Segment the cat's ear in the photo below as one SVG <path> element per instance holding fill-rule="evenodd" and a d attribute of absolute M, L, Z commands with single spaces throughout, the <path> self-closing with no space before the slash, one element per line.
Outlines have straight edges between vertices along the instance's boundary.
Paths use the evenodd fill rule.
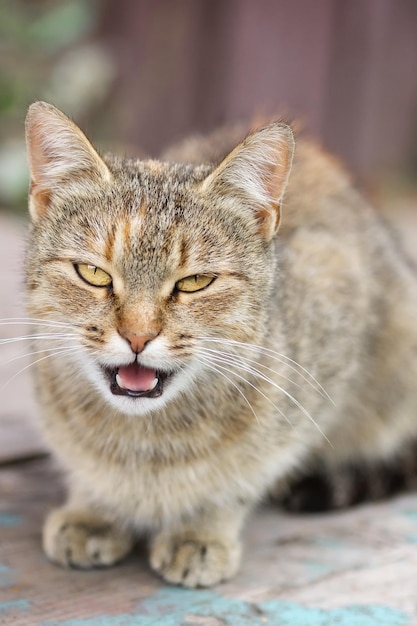
<path fill-rule="evenodd" d="M 201 188 L 203 192 L 216 195 L 229 200 L 241 210 L 251 211 L 256 220 L 260 232 L 266 239 L 271 239 L 276 232 L 280 222 L 280 209 L 283 196 L 290 172 L 294 149 L 294 141 L 293 134 L 289 126 L 279 123 L 274 123 L 251 134 L 230 153 L 203 182 Z"/>
<path fill-rule="evenodd" d="M 76 185 L 82 189 L 93 181 L 99 183 L 111 180 L 111 173 L 91 144 L 79 128 L 65 115 L 53 106 L 44 102 L 36 102 L 30 106 L 26 119 L 26 139 L 31 182 L 29 198 L 29 209 L 32 219 L 36 219 L 45 214 L 54 198 L 64 194 L 68 187 L 74 189 Z"/>

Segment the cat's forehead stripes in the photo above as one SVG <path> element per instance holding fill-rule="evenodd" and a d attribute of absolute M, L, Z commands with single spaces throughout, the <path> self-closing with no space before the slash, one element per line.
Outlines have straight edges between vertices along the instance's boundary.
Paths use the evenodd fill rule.
<path fill-rule="evenodd" d="M 115 279 L 115 286 L 119 285 L 118 292 L 142 289 L 153 291 L 163 280 L 172 268 L 172 250 L 175 246 L 175 234 L 168 235 L 169 228 L 160 220 L 156 220 L 142 203 L 136 211 L 120 215 L 114 229 L 114 237 L 112 233 L 104 245 L 104 252 L 106 260 L 112 268 L 111 272 Z M 167 239 L 171 240 L 167 247 Z M 120 277 L 120 283 L 116 277 Z"/>
<path fill-rule="evenodd" d="M 110 227 L 108 231 L 104 249 L 104 257 L 108 263 L 110 263 L 112 259 L 113 254 L 113 250 L 115 238 L 116 229 L 116 225 L 113 223 Z"/>
<path fill-rule="evenodd" d="M 131 217 L 120 220 L 116 226 L 115 231 L 111 254 L 111 260 L 115 262 L 126 257 L 127 253 L 132 247 L 132 238 L 136 238 L 140 237 L 140 234 L 143 229 L 143 218 L 139 215 Z"/>
<path fill-rule="evenodd" d="M 103 255 L 107 262 L 111 263 L 114 259 L 123 254 L 125 254 L 131 242 L 131 237 L 133 233 L 136 237 L 140 237 L 140 233 L 144 226 L 144 221 L 146 214 L 146 205 L 142 202 L 137 214 L 132 216 L 131 214 L 127 215 L 116 222 L 113 219 L 108 226 L 104 243 Z"/>
<path fill-rule="evenodd" d="M 146 203 L 142 201 L 139 208 L 139 214 L 142 219 L 145 219 L 147 211 L 147 207 Z"/>
<path fill-rule="evenodd" d="M 124 224 L 123 225 L 123 239 L 125 243 L 125 246 L 130 244 L 131 228 L 134 224 L 129 220 L 125 220 Z M 137 222 L 137 220 L 134 221 Z"/>
<path fill-rule="evenodd" d="M 188 249 L 188 245 L 186 240 L 185 237 L 183 237 L 180 244 L 179 253 L 179 266 L 182 267 L 186 267 L 189 257 Z"/>

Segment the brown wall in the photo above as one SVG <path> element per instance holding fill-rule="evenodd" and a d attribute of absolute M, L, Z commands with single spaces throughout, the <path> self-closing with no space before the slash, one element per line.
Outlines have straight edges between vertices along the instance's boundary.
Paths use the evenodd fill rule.
<path fill-rule="evenodd" d="M 206 130 L 226 121 L 279 112 L 301 119 L 310 131 L 323 139 L 325 145 L 339 154 L 355 169 L 364 172 L 389 165 L 401 165 L 412 149 L 417 137 L 417 1 L 411 0 L 107 0 L 99 36 L 114 53 L 119 69 L 119 77 L 111 104 L 119 139 L 132 142 L 154 153 L 169 142 L 196 130 Z"/>

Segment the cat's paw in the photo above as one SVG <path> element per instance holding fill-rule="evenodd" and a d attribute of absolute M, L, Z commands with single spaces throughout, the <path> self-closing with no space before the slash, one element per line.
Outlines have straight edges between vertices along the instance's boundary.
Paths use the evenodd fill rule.
<path fill-rule="evenodd" d="M 122 533 L 113 527 L 84 512 L 78 512 L 62 507 L 51 512 L 47 518 L 43 530 L 43 544 L 44 550 L 49 559 L 65 567 L 86 569 L 111 566 L 126 556 L 133 546 L 134 540 L 130 533 Z"/>
<path fill-rule="evenodd" d="M 192 588 L 199 587 L 207 587 L 228 579 L 234 575 L 239 568 L 241 553 L 241 544 L 237 541 L 226 541 L 222 538 L 217 540 L 212 538 L 207 540 L 197 538 L 193 536 L 175 536 L 162 533 L 155 538 L 151 547 L 150 562 L 152 569 L 158 573 L 168 582 Z"/>

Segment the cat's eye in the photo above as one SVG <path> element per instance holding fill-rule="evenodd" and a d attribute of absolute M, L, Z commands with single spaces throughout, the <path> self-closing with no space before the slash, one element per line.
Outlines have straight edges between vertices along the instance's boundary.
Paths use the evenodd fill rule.
<path fill-rule="evenodd" d="M 201 274 L 197 274 L 190 276 L 186 277 L 178 281 L 175 286 L 178 291 L 183 292 L 195 292 L 203 289 L 209 285 L 214 281 L 214 277 L 212 276 Z"/>
<path fill-rule="evenodd" d="M 112 277 L 106 272 L 100 268 L 96 266 L 88 264 L 80 263 L 75 263 L 74 266 L 77 272 L 82 279 L 89 284 L 93 286 L 100 287 L 106 287 L 111 285 L 112 281 Z"/>

